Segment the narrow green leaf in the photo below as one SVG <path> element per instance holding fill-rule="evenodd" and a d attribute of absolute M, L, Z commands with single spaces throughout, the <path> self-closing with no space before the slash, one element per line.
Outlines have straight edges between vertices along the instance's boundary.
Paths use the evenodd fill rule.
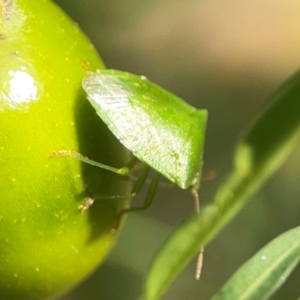
<path fill-rule="evenodd" d="M 262 300 L 267 299 L 282 285 L 298 263 L 300 258 L 300 227 L 290 230 L 276 238 L 258 252 L 237 271 L 228 281 L 217 295 L 211 300 L 241 300 L 258 299 Z"/>
<path fill-rule="evenodd" d="M 155 300 L 160 298 L 185 266 L 199 250 L 203 246 L 207 245 L 237 213 L 244 205 L 246 201 L 272 174 L 281 164 L 299 140 L 300 128 L 300 72 L 298 72 L 280 88 L 270 100 L 272 104 L 251 128 L 249 132 L 239 144 L 234 158 L 235 162 L 235 167 L 217 191 L 215 196 L 214 203 L 206 208 L 198 215 L 194 215 L 176 230 L 156 257 L 149 271 L 146 283 L 144 296 L 145 300 Z"/>

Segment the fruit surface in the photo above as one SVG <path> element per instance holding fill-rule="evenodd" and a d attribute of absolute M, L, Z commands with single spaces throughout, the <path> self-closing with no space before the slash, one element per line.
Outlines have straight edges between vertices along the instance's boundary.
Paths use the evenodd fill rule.
<path fill-rule="evenodd" d="M 126 203 L 112 200 L 97 201 L 86 211 L 79 211 L 78 206 L 85 203 L 87 197 L 97 194 L 108 195 L 125 195 L 130 187 L 116 175 L 82 163 L 70 157 L 52 157 L 52 151 L 65 150 L 73 150 L 100 162 L 119 167 L 128 159 L 128 153 L 110 133 L 91 107 L 81 87 L 81 81 L 88 71 L 104 68 L 91 44 L 72 21 L 58 8 L 49 1 L 33 0 L 0 0 L 0 198 L 0 299 L 20 300 L 44 299 L 66 292 L 89 274 L 105 257 L 113 245 L 117 235 L 114 229 L 117 211 Z"/>

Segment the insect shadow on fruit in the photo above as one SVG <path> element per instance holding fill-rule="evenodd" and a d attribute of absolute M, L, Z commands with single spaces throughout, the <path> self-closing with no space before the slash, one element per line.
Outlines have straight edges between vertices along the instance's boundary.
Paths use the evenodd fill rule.
<path fill-rule="evenodd" d="M 61 150 L 54 154 L 58 156 L 70 156 L 89 164 L 123 176 L 129 174 L 138 160 L 144 163 L 140 175 L 134 185 L 130 197 L 135 197 L 140 191 L 147 179 L 150 168 L 156 171 L 151 181 L 143 207 L 131 207 L 121 210 L 118 215 L 118 220 L 126 213 L 145 209 L 149 207 L 155 195 L 159 180 L 159 173 L 181 188 L 190 190 L 194 198 L 196 213 L 200 211 L 198 192 L 200 185 L 202 159 L 207 118 L 207 111 L 203 109 L 196 109 L 181 99 L 153 83 L 143 76 L 138 76 L 130 73 L 114 70 L 102 70 L 94 73 L 90 72 L 83 80 L 82 85 L 88 96 L 88 99 L 102 120 L 121 143 L 133 154 L 133 158 L 123 167 L 117 168 L 94 161 L 80 154 L 67 150 Z M 200 277 L 202 265 L 203 249 L 201 249 L 197 265 L 196 278 Z M 79 207 L 82 211 L 86 210 L 93 202 L 87 199 L 86 206 Z"/>
<path fill-rule="evenodd" d="M 93 209 L 89 209 L 86 213 L 86 217 L 90 228 L 86 243 L 91 244 L 98 241 L 105 233 L 105 229 L 114 227 L 117 212 L 129 202 L 129 198 L 122 200 L 111 200 L 112 196 L 117 195 L 128 195 L 132 185 L 128 180 L 114 173 L 97 168 L 85 163 L 70 159 L 59 159 L 60 162 L 64 164 L 67 170 L 73 170 L 72 174 L 67 172 L 66 176 L 74 176 L 75 180 L 73 182 L 74 187 L 78 184 L 74 194 L 74 214 L 82 205 L 86 205 L 96 195 L 102 195 L 105 201 L 94 201 Z M 72 124 L 68 123 L 64 126 L 71 126 L 76 136 L 76 151 L 84 154 L 98 161 L 104 161 L 111 165 L 123 165 L 129 159 L 130 155 L 128 151 L 116 138 L 98 116 L 93 108 L 86 99 L 86 95 L 83 89 L 79 87 L 74 100 L 73 112 L 74 118 Z M 57 149 L 73 149 L 66 145 Z M 101 226 L 94 226 L 100 222 Z"/>

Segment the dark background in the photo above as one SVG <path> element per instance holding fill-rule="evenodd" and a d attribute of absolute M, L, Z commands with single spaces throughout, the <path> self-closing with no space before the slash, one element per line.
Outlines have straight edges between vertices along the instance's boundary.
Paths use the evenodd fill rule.
<path fill-rule="evenodd" d="M 55 0 L 77 22 L 94 43 L 108 68 L 114 68 L 144 75 L 199 108 L 208 108 L 209 119 L 204 160 L 204 172 L 215 170 L 218 176 L 213 180 L 203 183 L 200 194 L 202 205 L 208 204 L 223 177 L 231 168 L 234 148 L 242 131 L 276 87 L 300 67 L 300 3 L 296 0 L 261 1 L 219 0 L 204 1 L 182 0 L 153 0 L 149 1 L 127 0 Z M 241 264 L 274 237 L 291 228 L 299 225 L 300 215 L 300 188 L 299 181 L 300 161 L 299 146 L 282 167 L 264 186 L 226 229 L 206 249 L 203 273 L 200 283 L 193 280 L 195 261 L 188 266 L 165 296 L 163 300 L 181 300 L 208 299 Z M 193 203 L 190 194 L 177 188 L 169 189 L 160 188 L 153 206 L 146 212 L 130 215 L 122 231 L 117 245 L 107 260 L 90 278 L 61 300 L 135 300 L 140 295 L 147 270 L 153 257 L 165 239 L 193 210 Z M 298 267 L 285 286 L 271 299 L 297 299 L 300 294 L 300 271 Z"/>

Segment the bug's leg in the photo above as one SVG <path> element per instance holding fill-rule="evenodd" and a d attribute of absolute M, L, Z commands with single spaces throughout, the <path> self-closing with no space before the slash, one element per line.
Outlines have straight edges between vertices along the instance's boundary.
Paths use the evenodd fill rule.
<path fill-rule="evenodd" d="M 137 159 L 134 157 L 131 159 L 127 165 L 121 168 L 116 168 L 100 163 L 99 163 L 84 156 L 76 152 L 68 150 L 63 150 L 59 151 L 53 151 L 52 154 L 54 156 L 67 156 L 72 157 L 88 164 L 107 170 L 116 173 L 120 175 L 124 175 L 128 174 L 135 164 Z"/>
<path fill-rule="evenodd" d="M 82 204 L 78 206 L 78 210 L 82 212 L 87 210 L 94 202 L 95 199 L 93 198 L 87 198 L 84 204 Z"/>
<path fill-rule="evenodd" d="M 119 195 L 106 197 L 102 195 L 96 195 L 92 198 L 87 198 L 85 204 L 79 205 L 78 209 L 81 211 L 85 211 L 93 204 L 96 199 L 131 199 L 135 197 L 140 191 L 148 179 L 147 178 L 150 168 L 150 167 L 145 164 L 141 174 L 138 178 L 134 186 L 130 195 L 128 196 L 121 196 Z M 135 211 L 146 210 L 151 204 L 155 195 L 159 182 L 159 175 L 156 171 L 151 181 L 150 187 L 149 187 L 145 202 L 141 207 L 131 207 L 124 209 L 120 211 L 117 217 L 117 222 L 115 228 L 118 228 L 121 219 L 123 215 Z"/>
<path fill-rule="evenodd" d="M 97 194 L 92 197 L 90 197 L 86 198 L 84 203 L 79 205 L 77 209 L 81 212 L 83 212 L 87 210 L 93 205 L 96 200 L 122 200 L 131 199 L 132 197 L 132 195 L 125 196 L 121 195 L 104 196 L 104 195 Z"/>
<path fill-rule="evenodd" d="M 200 180 L 200 175 L 199 178 L 196 179 L 194 184 L 192 185 L 190 189 L 194 199 L 196 213 L 199 214 L 200 212 L 200 201 L 198 191 Z M 201 247 L 200 252 L 197 259 L 196 269 L 195 276 L 196 279 L 199 280 L 201 275 L 203 263 L 204 247 Z"/>
<path fill-rule="evenodd" d="M 153 177 L 149 188 L 147 194 L 146 198 L 143 205 L 139 207 L 132 207 L 125 209 L 121 210 L 119 214 L 119 218 L 120 218 L 125 214 L 132 212 L 138 211 L 145 210 L 150 206 L 153 200 L 156 193 L 159 181 L 159 173 L 155 171 L 154 177 Z M 145 168 L 142 173 L 138 180 L 135 184 L 132 191 L 132 197 L 135 197 L 139 192 L 147 179 L 147 177 L 149 170 L 149 166 L 145 166 Z"/>

